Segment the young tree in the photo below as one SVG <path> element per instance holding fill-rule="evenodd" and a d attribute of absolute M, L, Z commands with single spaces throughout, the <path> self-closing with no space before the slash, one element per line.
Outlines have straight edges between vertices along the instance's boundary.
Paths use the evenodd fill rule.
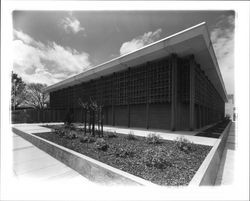
<path fill-rule="evenodd" d="M 20 76 L 19 77 L 17 73 L 12 72 L 12 82 L 11 99 L 11 106 L 14 110 L 23 103 L 25 103 L 26 99 L 26 95 L 27 93 L 26 89 L 26 85 Z"/>
<path fill-rule="evenodd" d="M 81 107 L 84 111 L 85 115 L 84 122 L 84 132 L 86 135 L 86 127 L 87 121 L 89 127 L 88 132 L 95 136 L 96 126 L 96 121 L 97 123 L 97 132 L 99 136 L 99 137 L 103 137 L 103 114 L 102 112 L 103 106 L 95 101 L 93 101 L 91 97 L 90 98 L 89 102 L 82 102 L 81 98 L 78 99 L 78 102 Z M 89 118 L 87 118 L 87 117 L 89 113 Z M 96 118 L 97 116 L 97 120 Z"/>
<path fill-rule="evenodd" d="M 78 99 L 78 104 L 81 106 L 84 111 L 84 134 L 86 134 L 87 130 L 87 115 L 89 108 L 89 104 L 86 102 L 82 102 L 81 98 Z"/>
<path fill-rule="evenodd" d="M 48 94 L 43 92 L 42 90 L 47 86 L 46 84 L 34 83 L 29 83 L 31 84 L 27 84 L 27 98 L 26 103 L 30 106 L 37 109 L 43 109 L 47 106 L 49 98 L 49 96 Z"/>

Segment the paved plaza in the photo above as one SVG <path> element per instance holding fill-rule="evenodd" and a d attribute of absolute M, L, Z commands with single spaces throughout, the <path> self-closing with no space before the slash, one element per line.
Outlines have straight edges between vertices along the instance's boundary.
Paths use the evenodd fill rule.
<path fill-rule="evenodd" d="M 62 163 L 36 147 L 32 144 L 21 137 L 13 133 L 13 167 L 14 175 L 19 179 L 37 179 L 46 181 L 53 180 L 58 180 L 58 179 L 62 180 L 66 179 L 70 181 L 86 183 L 91 183 L 90 181 L 72 169 Z"/>
<path fill-rule="evenodd" d="M 13 171 L 17 178 L 32 178 L 44 180 L 65 179 L 75 180 L 83 182 L 85 184 L 87 183 L 92 184 L 89 180 L 70 168 L 41 150 L 34 146 L 34 145 L 15 134 L 13 134 L 13 154 L 14 152 Z M 142 136 L 146 136 L 150 133 L 155 133 L 160 135 L 163 139 L 170 140 L 174 140 L 178 137 L 184 136 L 187 139 L 195 143 L 213 146 L 218 139 L 213 138 L 201 137 L 193 136 L 198 132 L 192 131 L 193 132 L 188 131 L 176 132 L 157 130 L 147 130 L 135 129 L 121 128 L 109 127 L 105 126 L 104 129 L 106 131 L 115 131 L 118 133 L 128 134 L 132 131 L 135 135 Z M 233 173 L 235 145 L 235 123 L 232 123 L 229 133 L 229 135 L 225 149 L 222 158 L 216 182 L 216 185 L 220 185 L 231 184 L 233 181 Z M 31 133 L 48 132 L 52 129 L 41 127 L 42 124 L 16 124 L 12 126 L 24 132 Z"/>

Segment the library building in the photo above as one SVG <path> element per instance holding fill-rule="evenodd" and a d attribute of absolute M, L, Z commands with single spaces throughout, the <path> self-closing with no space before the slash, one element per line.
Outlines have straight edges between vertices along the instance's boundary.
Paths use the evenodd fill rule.
<path fill-rule="evenodd" d="M 205 22 L 162 39 L 135 51 L 99 65 L 72 77 L 47 87 L 44 91 L 50 93 L 50 108 L 57 110 L 71 108 L 74 112 L 74 122 L 82 122 L 83 115 L 79 103 L 79 97 L 83 102 L 87 102 L 91 99 L 103 106 L 103 113 L 104 125 L 119 127 L 141 128 L 146 129 L 183 130 L 193 130 L 219 121 L 223 119 L 225 114 L 225 102 L 227 102 L 227 95 L 216 57 Z"/>

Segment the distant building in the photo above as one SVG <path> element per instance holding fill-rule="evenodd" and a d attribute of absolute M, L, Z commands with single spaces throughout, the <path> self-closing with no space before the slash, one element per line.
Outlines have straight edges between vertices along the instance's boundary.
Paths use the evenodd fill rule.
<path fill-rule="evenodd" d="M 50 93 L 50 107 L 54 109 L 61 109 L 74 108 L 75 121 L 82 121 L 83 116 L 78 103 L 80 97 L 83 101 L 89 101 L 90 97 L 104 106 L 104 124 L 109 125 L 116 126 L 178 130 L 192 130 L 222 120 L 225 114 L 225 103 L 227 100 L 227 96 L 222 78 L 205 22 L 197 25 L 151 44 L 131 53 L 117 58 L 77 75 L 48 87 L 44 90 Z"/>
<path fill-rule="evenodd" d="M 225 115 L 228 116 L 233 120 L 236 120 L 234 119 L 235 117 L 234 118 L 235 113 L 234 115 L 235 111 L 234 100 L 234 96 L 233 94 L 229 94 L 228 97 L 228 101 L 225 105 Z"/>

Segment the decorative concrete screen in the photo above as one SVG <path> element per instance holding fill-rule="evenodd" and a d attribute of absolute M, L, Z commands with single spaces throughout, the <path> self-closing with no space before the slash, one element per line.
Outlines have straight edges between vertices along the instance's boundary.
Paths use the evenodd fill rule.
<path fill-rule="evenodd" d="M 93 100 L 103 106 L 104 123 L 109 125 L 118 126 L 180 130 L 193 129 L 202 127 L 220 120 L 224 117 L 224 105 L 227 100 L 226 92 L 216 59 L 206 27 L 204 23 L 198 25 L 168 37 L 129 54 L 112 60 L 64 81 L 48 87 L 45 91 L 50 92 L 50 105 L 52 109 L 63 109 L 74 108 L 75 121 L 81 121 L 83 117 L 78 103 L 79 97 L 84 103 Z"/>

